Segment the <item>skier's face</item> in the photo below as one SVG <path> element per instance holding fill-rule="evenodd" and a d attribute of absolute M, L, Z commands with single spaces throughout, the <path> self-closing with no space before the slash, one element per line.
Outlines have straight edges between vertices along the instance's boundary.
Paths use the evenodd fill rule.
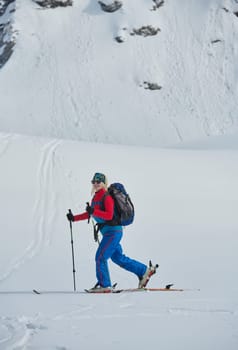
<path fill-rule="evenodd" d="M 93 186 L 96 193 L 98 191 L 104 187 L 104 183 L 103 182 L 93 181 Z"/>

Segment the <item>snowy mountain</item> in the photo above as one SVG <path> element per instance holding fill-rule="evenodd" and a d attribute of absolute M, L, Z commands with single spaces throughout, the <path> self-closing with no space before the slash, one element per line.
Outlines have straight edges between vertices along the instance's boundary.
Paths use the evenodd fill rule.
<path fill-rule="evenodd" d="M 119 2 L 122 6 L 115 12 L 104 12 L 98 1 L 43 1 L 21 0 L 16 3 L 14 15 L 10 10 L 5 12 L 5 23 L 7 14 L 14 17 L 14 31 L 17 35 L 14 52 L 0 71 L 0 103 L 1 107 L 0 130 L 30 135 L 108 143 L 159 146 L 169 145 L 212 135 L 230 134 L 238 130 L 237 108 L 238 82 L 237 62 L 238 58 L 238 4 L 236 0 L 186 0 L 178 1 L 126 0 Z M 60 2 L 71 6 L 49 8 L 38 5 Z M 114 1 L 104 1 L 105 5 L 113 5 Z"/>
<path fill-rule="evenodd" d="M 238 6 L 237 0 L 125 0 L 121 1 L 69 0 L 0 0 L 0 218 L 0 350 L 92 350 L 152 349 L 177 350 L 236 350 L 238 346 L 238 285 L 236 277 L 238 262 L 237 214 L 238 198 L 237 60 Z M 96 170 L 108 174 L 109 182 L 123 182 L 136 206 L 135 222 L 124 229 L 122 244 L 125 254 L 147 264 L 150 259 L 160 265 L 157 274 L 150 279 L 149 287 L 162 287 L 172 282 L 185 292 L 147 292 L 95 295 L 84 293 L 84 288 L 89 288 L 95 284 L 95 255 L 98 245 L 94 242 L 92 225 L 85 222 L 74 222 L 72 228 L 75 259 L 76 294 L 73 290 L 72 242 L 66 214 L 69 208 L 76 214 L 85 210 L 86 202 L 91 200 L 91 179 Z M 111 279 L 121 288 L 137 287 L 138 278 L 109 261 Z M 45 292 L 38 295 L 32 293 L 33 289 Z"/>

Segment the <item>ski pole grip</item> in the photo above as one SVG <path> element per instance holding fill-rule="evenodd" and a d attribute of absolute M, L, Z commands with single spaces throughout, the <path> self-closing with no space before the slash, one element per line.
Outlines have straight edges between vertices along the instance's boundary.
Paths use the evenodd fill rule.
<path fill-rule="evenodd" d="M 89 202 L 86 202 L 87 208 L 89 207 Z M 90 216 L 91 218 L 90 214 L 88 218 L 88 224 L 90 221 Z"/>
<path fill-rule="evenodd" d="M 72 214 L 73 216 L 71 209 L 68 209 L 69 214 Z M 70 221 L 70 226 L 72 232 L 72 221 Z"/>

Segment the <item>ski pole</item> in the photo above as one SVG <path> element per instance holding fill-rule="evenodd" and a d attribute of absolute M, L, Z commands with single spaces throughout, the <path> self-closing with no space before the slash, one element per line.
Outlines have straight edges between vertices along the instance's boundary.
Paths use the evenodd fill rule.
<path fill-rule="evenodd" d="M 71 243 L 72 255 L 73 271 L 73 279 L 74 287 L 74 291 L 76 291 L 76 287 L 75 274 L 76 270 L 75 269 L 75 264 L 74 253 L 73 238 L 72 225 L 72 221 L 70 221 L 70 225 L 71 239 Z M 69 209 L 69 213 L 73 215 L 71 209 Z"/>

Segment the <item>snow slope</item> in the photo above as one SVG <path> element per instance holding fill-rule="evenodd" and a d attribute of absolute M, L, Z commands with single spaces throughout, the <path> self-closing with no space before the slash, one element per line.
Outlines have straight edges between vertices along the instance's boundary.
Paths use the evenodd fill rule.
<path fill-rule="evenodd" d="M 17 10 L 13 13 L 8 9 L 0 23 L 7 23 L 7 15 L 11 13 L 16 39 L 14 53 L 0 71 L 0 211 L 1 215 L 0 246 L 0 350 L 90 350 L 94 348 L 119 350 L 123 348 L 181 350 L 238 349 L 237 257 L 238 151 L 237 108 L 237 45 L 238 21 L 233 12 L 238 10 L 237 0 L 166 0 L 163 7 L 151 12 L 153 1 L 124 0 L 122 9 L 112 14 L 102 12 L 97 1 L 75 0 L 72 7 L 43 10 L 31 0 L 22 0 L 10 5 Z M 110 182 L 119 181 L 125 184 L 135 204 L 136 219 L 133 225 L 125 229 L 122 243 L 126 254 L 147 263 L 149 259 L 160 264 L 159 270 L 149 284 L 153 287 L 174 283 L 176 287 L 190 289 L 182 293 L 140 293 L 105 295 L 89 295 L 81 292 L 95 283 L 94 257 L 97 246 L 93 239 L 92 226 L 84 222 L 73 224 L 77 293 L 73 293 L 72 259 L 69 224 L 65 215 L 70 207 L 74 213 L 84 211 L 86 201 L 90 200 L 90 181 L 94 171 L 104 171 L 108 176 Z M 122 288 L 137 286 L 137 278 L 110 263 L 111 278 Z M 130 35 L 133 29 L 144 25 L 151 25 L 162 30 L 156 36 L 144 37 Z M 161 85 L 161 90 L 146 90 L 144 81 Z M 32 294 L 32 289 L 59 292 L 39 295 Z M 114 40 L 119 34 L 125 42 L 119 43 Z"/>
<path fill-rule="evenodd" d="M 14 26 L 18 34 L 14 54 L 0 72 L 0 130 L 38 136 L 118 144 L 146 145 L 155 146 L 168 145 L 212 135 L 230 134 L 238 129 L 237 114 L 237 101 L 238 19 L 233 12 L 238 9 L 236 0 L 168 0 L 156 11 L 151 11 L 154 3 L 150 1 L 124 0 L 122 9 L 110 14 L 102 11 L 97 1 L 75 0 L 70 7 L 43 10 L 31 0 L 17 1 Z M 137 29 L 144 25 L 150 25 L 161 30 L 157 35 L 145 37 L 130 35 L 134 28 Z M 146 89 L 145 82 L 158 84 L 162 89 L 153 91 Z M 125 39 L 124 43 L 118 43 L 114 38 L 119 35 Z"/>
<path fill-rule="evenodd" d="M 182 349 L 237 349 L 238 341 L 237 317 L 238 313 L 236 272 L 238 261 L 237 217 L 238 137 L 234 138 L 228 147 L 226 138 L 218 137 L 205 150 L 202 143 L 194 149 L 157 149 L 84 143 L 55 139 L 37 138 L 1 133 L 0 138 L 0 167 L 1 171 L 0 194 L 0 207 L 2 227 L 0 234 L 0 350 L 26 350 L 47 349 L 68 350 L 100 348 L 109 349 L 136 348 L 140 350 L 147 348 Z M 143 293 L 104 295 L 58 294 L 33 295 L 32 289 L 52 291 L 73 291 L 71 250 L 69 224 L 65 216 L 69 207 L 76 213 L 84 210 L 85 204 L 90 198 L 90 180 L 93 173 L 98 170 L 107 173 L 110 181 L 121 181 L 126 185 L 136 206 L 136 222 L 125 230 L 123 241 L 125 253 L 146 263 L 149 259 L 160 264 L 159 273 L 149 282 L 152 287 L 173 283 L 178 287 L 201 290 L 173 293 Z M 93 239 L 92 227 L 85 222 L 73 224 L 74 243 L 76 263 L 76 285 L 79 292 L 95 283 L 94 256 L 97 246 Z M 119 287 L 137 286 L 137 278 L 110 263 L 111 279 L 118 282 Z"/>

